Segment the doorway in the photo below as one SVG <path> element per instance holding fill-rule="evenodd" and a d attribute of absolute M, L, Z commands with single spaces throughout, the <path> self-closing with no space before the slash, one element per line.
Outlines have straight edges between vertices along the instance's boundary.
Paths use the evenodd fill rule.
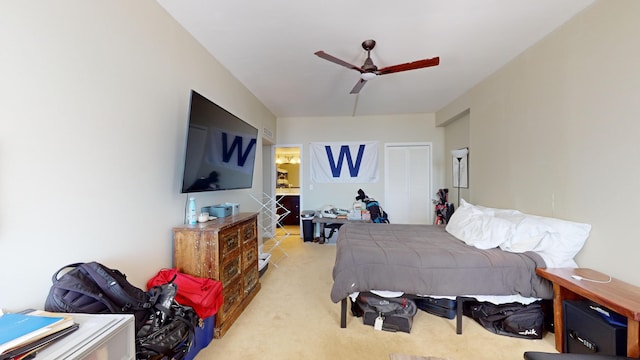
<path fill-rule="evenodd" d="M 275 147 L 275 194 L 277 202 L 282 206 L 277 209 L 278 214 L 286 214 L 279 223 L 279 227 L 284 227 L 289 234 L 301 236 L 300 226 L 301 182 L 301 147 L 298 145 L 279 145 Z"/>
<path fill-rule="evenodd" d="M 385 211 L 389 213 L 389 218 L 392 223 L 413 224 L 433 224 L 432 193 L 432 159 L 430 143 L 402 143 L 400 144 L 385 144 Z"/>

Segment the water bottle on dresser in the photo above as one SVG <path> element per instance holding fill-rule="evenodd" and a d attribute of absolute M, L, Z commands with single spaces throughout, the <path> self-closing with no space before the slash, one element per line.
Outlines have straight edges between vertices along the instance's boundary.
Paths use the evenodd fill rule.
<path fill-rule="evenodd" d="M 188 204 L 187 219 L 188 224 L 197 224 L 197 220 L 196 201 L 194 197 L 190 197 L 189 200 Z"/>

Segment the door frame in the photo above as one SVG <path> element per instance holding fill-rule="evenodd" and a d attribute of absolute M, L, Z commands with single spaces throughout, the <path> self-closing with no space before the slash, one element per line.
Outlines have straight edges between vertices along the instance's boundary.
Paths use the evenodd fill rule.
<path fill-rule="evenodd" d="M 304 157 L 303 144 L 275 144 L 271 146 L 273 155 L 271 167 L 271 179 L 276 179 L 277 174 L 276 169 L 277 164 L 275 163 L 276 159 L 276 148 L 290 148 L 294 147 L 299 149 L 300 154 L 299 173 L 299 182 L 300 186 L 299 197 L 299 201 L 300 211 L 302 211 L 303 198 L 304 188 L 304 163 L 305 165 Z M 277 181 L 273 180 L 273 185 L 271 190 L 271 194 L 275 199 L 276 193 Z M 302 238 L 303 234 L 302 230 L 302 223 L 301 218 L 299 223 L 300 231 L 300 237 Z"/>
<path fill-rule="evenodd" d="M 429 178 L 428 191 L 429 189 L 428 197 L 431 201 L 433 192 L 433 142 L 401 142 L 395 143 L 384 143 L 384 155 L 385 159 L 384 166 L 384 184 L 385 200 L 390 196 L 390 183 L 388 178 L 390 172 L 388 158 L 389 158 L 388 153 L 390 147 L 402 147 L 425 146 L 429 148 L 428 162 Z M 428 224 L 432 224 L 434 219 L 434 212 L 430 211 L 428 217 Z"/>

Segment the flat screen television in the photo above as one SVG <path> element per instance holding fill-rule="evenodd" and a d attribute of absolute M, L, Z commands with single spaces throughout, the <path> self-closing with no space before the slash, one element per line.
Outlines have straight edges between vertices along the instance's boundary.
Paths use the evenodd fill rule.
<path fill-rule="evenodd" d="M 191 94 L 182 188 L 180 192 L 185 193 L 251 188 L 255 163 L 258 130 L 254 127 L 222 108 L 198 93 L 192 89 Z"/>

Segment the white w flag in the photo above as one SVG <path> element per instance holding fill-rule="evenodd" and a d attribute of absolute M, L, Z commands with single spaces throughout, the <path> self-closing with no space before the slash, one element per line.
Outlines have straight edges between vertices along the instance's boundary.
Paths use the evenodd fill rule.
<path fill-rule="evenodd" d="M 378 182 L 378 142 L 372 141 L 360 142 L 310 143 L 311 167 L 311 181 L 318 183 L 369 183 Z"/>

